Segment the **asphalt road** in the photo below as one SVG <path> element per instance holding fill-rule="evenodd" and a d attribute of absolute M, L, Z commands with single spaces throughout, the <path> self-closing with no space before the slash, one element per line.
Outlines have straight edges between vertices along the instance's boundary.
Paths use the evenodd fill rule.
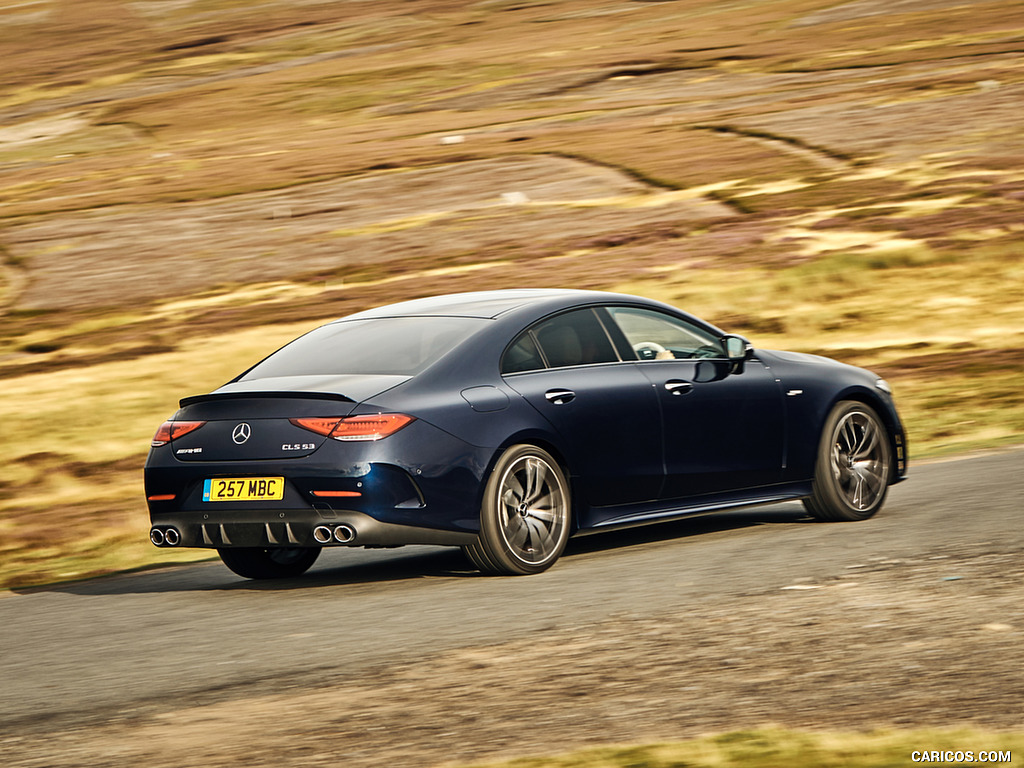
<path fill-rule="evenodd" d="M 263 583 L 241 580 L 218 563 L 169 568 L 17 593 L 0 600 L 0 724 L 32 726 L 124 715 L 183 701 L 200 702 L 315 685 L 320 677 L 335 677 L 456 648 L 492 644 L 617 617 L 658 615 L 738 594 L 750 594 L 834 578 L 850 566 L 886 559 L 911 558 L 973 545 L 1018 552 L 1024 544 L 1020 499 L 1024 498 L 1024 450 L 911 467 L 911 479 L 893 489 L 886 506 L 877 518 L 861 523 L 825 524 L 809 522 L 799 504 L 779 505 L 574 540 L 566 556 L 545 575 L 515 578 L 480 577 L 466 566 L 457 550 L 421 547 L 328 552 L 303 580 Z"/>

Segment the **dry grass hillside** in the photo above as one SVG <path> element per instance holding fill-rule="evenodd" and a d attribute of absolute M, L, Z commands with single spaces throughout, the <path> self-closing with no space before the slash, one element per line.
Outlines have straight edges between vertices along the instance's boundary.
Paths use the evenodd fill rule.
<path fill-rule="evenodd" d="M 1016 0 L 763 0 L 759 2 L 704 0 L 300 0 L 0 0 L 0 436 L 0 584 L 18 585 L 166 560 L 149 546 L 140 470 L 151 433 L 183 395 L 209 390 L 303 329 L 367 306 L 433 293 L 506 286 L 575 286 L 638 292 L 675 303 L 763 346 L 817 351 L 871 367 L 891 379 L 909 425 L 913 456 L 1019 443 L 1024 429 L 1024 258 L 1024 5 Z"/>

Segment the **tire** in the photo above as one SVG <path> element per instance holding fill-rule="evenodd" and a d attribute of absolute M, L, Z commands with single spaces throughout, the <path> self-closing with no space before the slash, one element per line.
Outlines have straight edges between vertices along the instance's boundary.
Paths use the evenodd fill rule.
<path fill-rule="evenodd" d="M 826 420 L 819 445 L 811 496 L 804 500 L 805 507 L 812 516 L 823 521 L 857 521 L 871 518 L 884 503 L 892 473 L 892 453 L 889 433 L 872 407 L 856 401 L 841 401 L 833 409 Z"/>
<path fill-rule="evenodd" d="M 218 553 L 226 566 L 235 573 L 248 579 L 280 579 L 297 577 L 307 571 L 314 563 L 321 552 L 321 548 L 309 548 L 290 547 L 286 548 L 226 548 L 218 549 Z"/>
<path fill-rule="evenodd" d="M 471 562 L 485 574 L 502 575 L 523 575 L 539 573 L 551 567 L 565 549 L 571 527 L 571 500 L 568 482 L 558 462 L 546 451 L 531 445 L 517 445 L 508 449 L 499 459 L 486 483 L 480 515 L 480 532 L 475 543 L 463 548 Z"/>

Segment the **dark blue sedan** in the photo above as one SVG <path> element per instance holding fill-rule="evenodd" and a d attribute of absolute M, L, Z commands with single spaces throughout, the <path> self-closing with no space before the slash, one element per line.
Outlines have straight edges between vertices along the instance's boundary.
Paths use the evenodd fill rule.
<path fill-rule="evenodd" d="M 144 476 L 156 546 L 215 548 L 230 569 L 248 578 L 295 577 L 309 568 L 325 546 L 459 545 L 482 572 L 527 575 L 545 570 L 559 558 L 569 537 L 735 507 L 801 499 L 812 516 L 824 520 L 863 520 L 879 511 L 890 485 L 906 477 L 906 438 L 887 383 L 866 370 L 805 354 L 756 350 L 746 341 L 665 304 L 627 295 L 571 290 L 506 290 L 435 297 L 373 309 L 326 324 L 292 342 L 210 394 L 184 398 L 180 409 L 154 436 Z"/>

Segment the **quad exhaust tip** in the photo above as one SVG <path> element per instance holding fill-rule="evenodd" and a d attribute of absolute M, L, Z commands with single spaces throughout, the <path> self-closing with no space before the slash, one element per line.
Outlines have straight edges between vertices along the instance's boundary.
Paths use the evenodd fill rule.
<path fill-rule="evenodd" d="M 333 534 L 336 541 L 343 544 L 353 542 L 356 537 L 356 532 L 354 528 L 346 524 L 342 524 L 335 527 Z"/>
<path fill-rule="evenodd" d="M 166 546 L 173 547 L 178 545 L 182 539 L 180 533 L 175 527 L 169 527 L 164 529 L 155 527 L 151 529 L 150 536 L 151 542 L 158 547 Z"/>
<path fill-rule="evenodd" d="M 347 524 L 341 524 L 332 528 L 326 525 L 320 525 L 315 527 L 313 531 L 313 537 L 317 543 L 325 545 L 333 541 L 342 544 L 348 544 L 355 540 L 357 533 L 353 527 Z"/>

